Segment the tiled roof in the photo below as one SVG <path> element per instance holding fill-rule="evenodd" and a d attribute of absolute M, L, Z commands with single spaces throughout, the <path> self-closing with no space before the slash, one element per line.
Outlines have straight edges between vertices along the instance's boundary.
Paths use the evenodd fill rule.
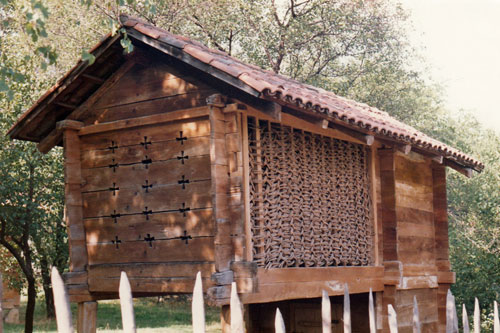
<path fill-rule="evenodd" d="M 378 137 L 385 137 L 402 142 L 432 153 L 437 154 L 479 171 L 485 166 L 479 161 L 458 150 L 430 137 L 414 128 L 395 119 L 385 112 L 365 104 L 341 97 L 329 91 L 299 82 L 290 78 L 265 70 L 253 65 L 247 64 L 220 51 L 211 49 L 198 42 L 173 34 L 132 17 L 121 15 L 122 25 L 128 30 L 134 30 L 148 37 L 168 45 L 181 49 L 186 53 L 202 62 L 210 65 L 241 81 L 245 84 L 259 92 L 262 96 L 274 98 L 293 106 L 308 109 L 328 115 L 354 128 L 359 128 Z"/>
<path fill-rule="evenodd" d="M 240 88 L 261 98 L 270 99 L 297 109 L 302 109 L 320 113 L 329 117 L 332 121 L 361 132 L 373 135 L 378 138 L 399 142 L 403 144 L 408 144 L 422 151 L 441 156 L 462 166 L 480 171 L 485 167 L 482 163 L 460 151 L 428 136 L 412 127 L 401 122 L 392 117 L 387 113 L 376 108 L 339 96 L 326 90 L 302 83 L 251 64 L 247 64 L 220 51 L 211 49 L 198 42 L 182 36 L 175 35 L 141 20 L 123 14 L 120 19 L 128 34 L 133 38 L 139 39 L 147 44 L 155 46 L 158 50 L 176 55 L 179 59 L 183 60 L 187 57 L 194 59 L 213 75 L 220 78 L 215 72 L 222 73 Z M 87 62 L 80 61 L 77 65 L 62 78 L 27 111 L 21 117 L 9 131 L 10 137 L 32 140 L 37 139 L 23 134 L 19 134 L 25 123 L 30 117 L 40 117 L 37 110 L 44 108 L 46 103 L 50 103 L 54 96 L 65 89 L 67 78 L 80 75 L 82 66 Z M 108 36 L 93 48 L 98 49 L 104 44 L 115 37 Z"/>

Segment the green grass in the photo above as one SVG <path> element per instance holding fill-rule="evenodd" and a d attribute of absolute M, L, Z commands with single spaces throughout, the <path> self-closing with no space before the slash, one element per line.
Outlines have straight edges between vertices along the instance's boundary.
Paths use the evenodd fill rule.
<path fill-rule="evenodd" d="M 170 298 L 166 299 L 162 302 L 158 302 L 158 298 L 142 298 L 134 300 L 134 307 L 138 332 L 192 332 L 191 323 L 191 303 L 186 297 Z M 98 307 L 98 320 L 97 324 L 99 332 L 115 332 L 121 330 L 121 318 L 119 301 L 100 301 Z M 56 332 L 56 325 L 55 320 L 47 320 L 45 317 L 45 312 L 43 300 L 37 300 L 37 304 L 35 312 L 35 332 Z M 218 308 L 214 307 L 206 307 L 206 316 L 207 332 L 220 332 L 220 313 Z M 5 332 L 23 332 L 24 327 L 24 323 L 16 325 L 5 324 L 4 329 Z M 76 304 L 72 304 L 73 320 L 74 325 L 76 328 Z M 24 320 L 25 302 L 22 302 L 20 312 L 20 320 Z"/>

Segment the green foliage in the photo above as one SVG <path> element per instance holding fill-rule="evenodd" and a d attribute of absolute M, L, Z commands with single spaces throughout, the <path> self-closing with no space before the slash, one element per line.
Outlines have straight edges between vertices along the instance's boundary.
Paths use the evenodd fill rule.
<path fill-rule="evenodd" d="M 138 332 L 192 332 L 191 321 L 191 307 L 190 300 L 186 297 L 181 296 L 177 298 L 169 298 L 159 302 L 157 298 L 143 298 L 134 300 L 134 307 Z M 97 328 L 101 332 L 114 332 L 121 331 L 122 324 L 121 319 L 120 305 L 118 301 L 105 301 L 99 303 Z M 43 309 L 39 305 L 35 312 L 35 330 L 38 332 L 56 332 L 56 325 L 55 320 L 47 320 Z M 206 314 L 207 332 L 220 332 L 220 311 L 218 307 L 214 307 L 206 306 Z M 5 329 L 5 333 L 23 332 L 23 325 L 6 324 Z M 73 323 L 76 323 L 76 304 L 72 304 Z M 25 304 L 21 304 L 21 312 L 24 311 Z"/>

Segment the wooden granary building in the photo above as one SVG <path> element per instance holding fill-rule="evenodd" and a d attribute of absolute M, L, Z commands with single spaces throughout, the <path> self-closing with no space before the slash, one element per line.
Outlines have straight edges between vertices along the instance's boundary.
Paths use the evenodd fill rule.
<path fill-rule="evenodd" d="M 183 37 L 176 36 L 134 18 L 122 16 L 122 23 L 135 47 L 133 53 L 124 56 L 119 35 L 106 37 L 92 51 L 96 58 L 92 66 L 82 60 L 18 120 L 9 133 L 12 138 L 38 142 L 39 151 L 46 152 L 56 145 L 64 146 L 66 213 L 70 250 L 70 272 L 65 275 L 71 301 L 80 303 L 81 316 L 92 316 L 96 300 L 116 298 L 121 270 L 127 272 L 135 296 L 192 292 L 196 272 L 201 271 L 205 291 L 212 302 L 221 306 L 226 321 L 231 281 L 235 281 L 245 307 L 248 331 L 269 332 L 275 305 L 279 305 L 288 328 L 295 332 L 316 332 L 320 329 L 319 298 L 323 289 L 332 296 L 334 332 L 341 332 L 339 295 L 343 295 L 345 282 L 350 287 L 354 332 L 367 332 L 367 291 L 375 291 L 378 330 L 388 332 L 387 305 L 392 303 L 398 313 L 400 332 L 410 332 L 413 295 L 418 299 L 424 332 L 444 332 L 446 292 L 455 279 L 449 263 L 445 168 L 450 167 L 466 175 L 484 168 L 480 162 L 390 117 L 387 113 L 248 64 Z"/>

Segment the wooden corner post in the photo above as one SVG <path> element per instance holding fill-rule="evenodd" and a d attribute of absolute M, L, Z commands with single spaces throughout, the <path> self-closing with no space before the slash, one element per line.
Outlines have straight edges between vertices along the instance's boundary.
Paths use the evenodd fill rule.
<path fill-rule="evenodd" d="M 399 282 L 401 266 L 398 260 L 397 245 L 397 229 L 396 206 L 395 169 L 395 151 L 391 148 L 378 148 L 378 154 L 380 169 L 381 205 L 381 210 L 382 230 L 382 260 L 384 267 L 384 290 L 382 296 L 382 312 L 383 318 L 387 318 L 388 314 L 387 309 L 389 304 L 395 305 L 396 293 L 396 286 Z M 382 324 L 383 330 L 388 330 L 388 320 L 383 320 Z M 379 303 L 377 308 L 380 309 Z"/>
<path fill-rule="evenodd" d="M 66 276 L 66 283 L 70 300 L 79 302 L 78 307 L 78 314 L 77 331 L 80 333 L 96 333 L 97 303 L 92 301 L 88 288 L 87 272 L 88 258 L 86 244 L 86 237 L 83 222 L 81 184 L 80 140 L 78 134 L 83 125 L 80 121 L 65 120 L 57 123 L 57 129 L 62 131 L 63 136 L 64 154 L 65 196 L 65 206 L 64 217 L 68 232 L 68 239 L 70 255 L 70 272 Z"/>
<path fill-rule="evenodd" d="M 455 273 L 451 271 L 451 267 L 449 259 L 448 221 L 447 204 L 446 179 L 446 174 L 445 165 L 437 163 L 433 161 L 432 166 L 433 200 L 435 240 L 435 252 L 438 280 L 437 303 L 438 301 L 438 330 L 444 332 L 446 328 L 446 300 L 448 290 L 455 281 Z"/>

